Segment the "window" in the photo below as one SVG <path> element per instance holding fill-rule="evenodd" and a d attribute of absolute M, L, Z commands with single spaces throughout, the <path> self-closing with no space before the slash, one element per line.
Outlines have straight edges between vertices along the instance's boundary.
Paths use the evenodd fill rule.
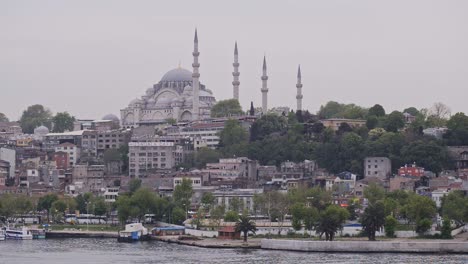
<path fill-rule="evenodd" d="M 368 165 L 369 170 L 371 167 L 371 165 Z"/>
<path fill-rule="evenodd" d="M 378 168 L 378 165 L 375 165 L 375 168 Z"/>

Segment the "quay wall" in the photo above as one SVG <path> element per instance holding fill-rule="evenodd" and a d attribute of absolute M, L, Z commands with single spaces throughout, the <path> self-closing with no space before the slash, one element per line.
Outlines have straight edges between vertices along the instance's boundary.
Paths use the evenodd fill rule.
<path fill-rule="evenodd" d="M 261 242 L 261 249 L 280 250 L 315 252 L 359 252 L 370 253 L 375 252 L 398 253 L 459 253 L 468 254 L 468 242 L 429 241 L 414 242 L 410 241 L 347 241 L 310 241 L 292 240 L 270 239 L 263 239 Z"/>
<path fill-rule="evenodd" d="M 47 232 L 46 233 L 46 238 L 117 238 L 119 233 L 115 232 L 104 232 L 82 231 L 49 231 Z"/>

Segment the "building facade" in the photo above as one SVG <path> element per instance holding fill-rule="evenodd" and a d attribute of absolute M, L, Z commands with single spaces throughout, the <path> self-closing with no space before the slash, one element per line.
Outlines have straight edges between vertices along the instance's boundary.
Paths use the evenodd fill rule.
<path fill-rule="evenodd" d="M 391 161 L 389 158 L 385 157 L 366 157 L 364 160 L 364 177 L 377 177 L 383 179 L 389 178 L 391 175 L 392 168 L 391 167 Z"/>

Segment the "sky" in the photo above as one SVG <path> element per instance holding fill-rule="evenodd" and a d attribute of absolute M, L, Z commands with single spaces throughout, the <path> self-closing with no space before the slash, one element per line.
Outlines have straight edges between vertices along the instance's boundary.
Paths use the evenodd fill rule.
<path fill-rule="evenodd" d="M 33 104 L 42 104 L 54 112 L 67 111 L 78 118 L 100 118 L 109 112 L 120 116 L 120 109 L 126 107 L 131 100 L 141 96 L 168 71 L 180 65 L 191 70 L 194 29 L 198 28 L 201 82 L 220 100 L 232 98 L 232 67 L 234 43 L 238 41 L 240 69 L 240 102 L 244 109 L 248 109 L 252 100 L 255 106 L 261 106 L 261 74 L 263 56 L 266 55 L 268 69 L 269 107 L 282 106 L 296 107 L 296 82 L 297 66 L 301 64 L 303 89 L 303 108 L 315 112 L 329 100 L 369 107 L 377 103 L 383 105 L 388 112 L 413 106 L 417 108 L 429 107 L 436 102 L 442 102 L 450 107 L 453 112 L 468 112 L 468 0 L 443 0 L 301 0 L 241 0 L 231 1 L 209 0 L 144 0 L 134 1 L 108 0 L 50 1 L 0 0 L 0 110 L 12 120 L 19 119 L 23 110 Z"/>

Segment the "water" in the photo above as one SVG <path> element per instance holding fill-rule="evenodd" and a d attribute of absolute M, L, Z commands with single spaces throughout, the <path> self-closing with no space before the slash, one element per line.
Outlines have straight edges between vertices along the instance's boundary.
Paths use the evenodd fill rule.
<path fill-rule="evenodd" d="M 9 240 L 0 242 L 0 263 L 38 264 L 43 263 L 51 264 L 60 263 L 70 264 L 77 263 L 81 264 L 92 263 L 110 263 L 114 264 L 127 263 L 139 263 L 143 264 L 152 263 L 250 263 L 292 263 L 296 264 L 305 263 L 389 263 L 393 264 L 402 263 L 422 263 L 426 264 L 439 263 L 449 264 L 454 263 L 468 263 L 468 255 L 395 254 L 362 254 L 310 253 L 240 249 L 207 249 L 153 241 L 128 244 L 124 243 L 117 243 L 115 239 L 56 239 L 21 241 L 15 241 Z"/>

